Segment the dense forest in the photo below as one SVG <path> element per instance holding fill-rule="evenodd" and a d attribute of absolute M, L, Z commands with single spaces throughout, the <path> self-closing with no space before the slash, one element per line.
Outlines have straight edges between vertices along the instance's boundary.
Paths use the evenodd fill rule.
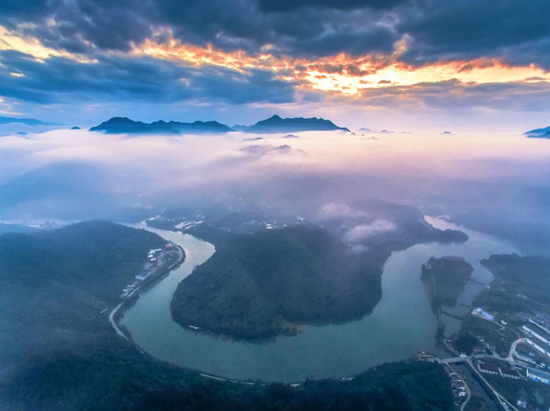
<path fill-rule="evenodd" d="M 422 273 L 421 278 L 432 302 L 437 305 L 454 306 L 457 302 L 465 287 L 469 280 L 474 268 L 461 257 L 446 256 L 439 258 L 430 258 L 427 263 L 422 266 Z"/>
<path fill-rule="evenodd" d="M 1 330 L 0 409 L 13 410 L 318 410 L 334 409 L 451 410 L 453 400 L 447 375 L 439 365 L 419 362 L 388 364 L 366 371 L 350 381 L 322 380 L 305 382 L 296 388 L 284 384 L 248 385 L 207 379 L 192 371 L 175 367 L 152 358 L 115 334 L 106 317 L 99 314 L 101 309 L 117 303 L 120 287 L 128 281 L 142 265 L 147 250 L 161 245 L 165 242 L 154 234 L 105 222 L 89 222 L 51 231 L 28 234 L 5 234 L 0 237 L 0 280 Z"/>
<path fill-rule="evenodd" d="M 545 256 L 520 256 L 516 254 L 504 254 L 500 255 L 491 255 L 490 258 L 482 260 L 481 264 L 493 273 L 497 277 L 513 287 L 508 287 L 515 289 L 520 290 L 526 295 L 538 301 L 548 304 L 550 303 L 550 295 L 547 290 L 550 290 L 550 258 Z"/>
<path fill-rule="evenodd" d="M 68 348 L 94 337 L 111 328 L 108 322 L 99 312 L 118 303 L 121 290 L 140 270 L 145 262 L 148 250 L 166 244 L 162 238 L 144 230 L 137 230 L 107 222 L 96 221 L 77 224 L 56 230 L 38 232 L 31 234 L 7 233 L 0 236 L 0 364 L 0 371 L 32 353 Z"/>
<path fill-rule="evenodd" d="M 205 328 L 211 331 L 243 338 L 266 337 L 281 333 L 293 333 L 295 324 L 336 322 L 357 319 L 369 313 L 380 300 L 382 267 L 389 253 L 352 253 L 326 230 L 315 226 L 296 226 L 240 235 L 217 250 L 214 256 L 179 284 L 171 306 L 174 319 L 183 326 L 191 325 Z"/>
<path fill-rule="evenodd" d="M 143 263 L 146 250 L 164 244 L 161 238 L 148 232 L 105 222 L 88 222 L 57 230 L 27 234 L 6 234 L 0 237 L 0 281 L 1 329 L 0 410 L 261 410 L 387 409 L 404 410 L 451 410 L 452 398 L 448 377 L 438 364 L 412 362 L 385 365 L 369 370 L 350 381 L 307 381 L 295 388 L 284 384 L 248 385 L 207 379 L 192 371 L 175 367 L 152 358 L 115 334 L 105 315 L 98 314 L 103 308 L 117 303 L 121 285 L 131 279 Z"/>
<path fill-rule="evenodd" d="M 309 380 L 295 387 L 284 384 L 250 385 L 213 380 L 202 377 L 197 373 L 167 365 L 140 354 L 137 350 L 113 337 L 96 345 L 89 345 L 73 352 L 60 352 L 30 361 L 6 382 L 0 382 L 0 408 L 23 410 L 155 410 L 190 410 L 194 411 L 233 410 L 316 410 L 451 410 L 453 401 L 449 378 L 440 365 L 434 363 L 418 362 L 387 364 L 360 374 L 350 381 L 324 380 Z"/>

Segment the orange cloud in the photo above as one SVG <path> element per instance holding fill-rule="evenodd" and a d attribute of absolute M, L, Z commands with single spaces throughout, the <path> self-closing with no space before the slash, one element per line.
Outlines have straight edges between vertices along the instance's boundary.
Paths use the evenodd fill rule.
<path fill-rule="evenodd" d="M 391 55 L 377 55 L 353 56 L 343 53 L 333 56 L 311 60 L 277 55 L 271 46 L 264 46 L 259 53 L 251 55 L 242 50 L 227 52 L 216 49 L 210 45 L 201 47 L 183 43 L 173 38 L 168 31 L 166 41 L 161 42 L 150 39 L 133 47 L 131 54 L 137 56 L 150 56 L 160 59 L 167 59 L 194 66 L 211 65 L 227 68 L 241 72 L 252 69 L 270 70 L 281 80 L 302 82 L 300 87 L 352 96 L 372 88 L 400 86 L 412 86 L 416 84 L 446 81 L 455 79 L 465 84 L 473 83 L 477 84 L 533 81 L 550 82 L 550 74 L 533 65 L 525 66 L 509 66 L 495 59 L 480 59 L 469 61 L 449 61 L 423 65 L 418 67 L 399 62 L 398 57 L 407 50 L 408 39 L 406 35 L 395 44 L 395 52 Z M 87 64 L 97 62 L 93 58 L 46 47 L 36 38 L 25 37 L 16 31 L 10 31 L 0 25 L 0 49 L 11 49 L 27 53 L 42 61 L 52 57 L 63 57 Z M 11 73 L 12 76 L 21 76 L 25 73 Z"/>
<path fill-rule="evenodd" d="M 479 59 L 471 61 L 458 61 L 440 62 L 417 67 L 398 62 L 397 57 L 406 50 L 406 38 L 396 44 L 396 52 L 393 56 L 370 55 L 357 57 L 344 54 L 313 60 L 302 59 L 285 56 L 274 56 L 270 47 L 264 47 L 259 55 L 250 55 L 243 51 L 225 52 L 215 49 L 210 45 L 204 48 L 190 45 L 172 39 L 164 43 L 160 43 L 149 40 L 133 49 L 133 54 L 153 56 L 157 58 L 169 59 L 195 65 L 210 64 L 241 71 L 252 68 L 270 70 L 280 74 L 278 78 L 288 80 L 302 80 L 311 88 L 316 90 L 337 92 L 347 95 L 359 94 L 363 89 L 394 86 L 409 86 L 421 83 L 447 81 L 455 79 L 467 84 L 472 82 L 477 84 L 515 82 L 530 80 L 550 81 L 550 74 L 533 65 L 520 67 L 506 65 L 495 59 Z"/>
<path fill-rule="evenodd" d="M 0 50 L 14 50 L 31 55 L 35 58 L 40 61 L 53 57 L 64 57 L 83 63 L 94 63 L 96 61 L 80 54 L 71 53 L 61 50 L 57 50 L 44 46 L 41 41 L 37 38 L 25 36 L 16 31 L 11 31 L 0 25 Z"/>

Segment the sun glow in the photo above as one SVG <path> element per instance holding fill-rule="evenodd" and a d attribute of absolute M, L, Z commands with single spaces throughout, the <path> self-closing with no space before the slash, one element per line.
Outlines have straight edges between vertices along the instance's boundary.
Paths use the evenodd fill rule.
<path fill-rule="evenodd" d="M 271 70 L 280 79 L 288 81 L 300 81 L 315 90 L 336 92 L 348 95 L 360 94 L 361 90 L 375 88 L 398 86 L 410 86 L 423 83 L 434 83 L 453 80 L 457 80 L 465 84 L 478 84 L 532 81 L 550 82 L 550 74 L 535 66 L 509 66 L 495 59 L 480 59 L 469 61 L 440 62 L 421 66 L 414 66 L 399 62 L 396 58 L 407 48 L 403 43 L 390 58 L 375 55 L 355 56 L 344 54 L 312 60 L 273 55 L 270 47 L 264 47 L 259 55 L 250 55 L 243 51 L 224 52 L 209 45 L 203 48 L 186 44 L 171 38 L 168 42 L 160 43 L 148 40 L 133 49 L 133 54 L 172 60 L 196 66 L 213 65 L 240 71 L 251 69 Z"/>
<path fill-rule="evenodd" d="M 58 50 L 45 46 L 39 39 L 27 36 L 24 35 L 16 31 L 11 31 L 0 25 L 0 50 L 13 50 L 30 55 L 39 61 L 43 61 L 49 58 L 56 57 L 62 57 L 71 59 L 83 63 L 94 63 L 96 60 L 88 58 L 82 55 L 72 53 L 62 50 Z"/>
<path fill-rule="evenodd" d="M 417 66 L 408 65 L 398 60 L 399 56 L 407 49 L 407 38 L 403 38 L 395 43 L 395 52 L 390 56 L 375 55 L 353 56 L 343 53 L 333 56 L 314 59 L 296 58 L 275 53 L 272 46 L 264 46 L 257 54 L 250 54 L 242 50 L 227 52 L 217 49 L 210 45 L 203 47 L 186 44 L 174 38 L 168 33 L 166 41 L 160 42 L 149 39 L 138 45 L 133 46 L 131 53 L 134 57 L 147 56 L 199 67 L 203 65 L 217 66 L 242 72 L 253 69 L 272 71 L 276 78 L 285 81 L 300 83 L 300 88 L 331 92 L 352 96 L 361 94 L 363 90 L 387 87 L 405 87 L 425 83 L 435 83 L 456 80 L 466 85 L 531 81 L 550 82 L 550 73 L 534 65 L 524 66 L 509 66 L 495 59 L 486 58 L 469 61 L 446 61 Z M 53 57 L 64 57 L 83 63 L 93 63 L 98 61 L 85 56 L 47 47 L 37 39 L 25 36 L 19 31 L 12 31 L 0 26 L 0 50 L 14 50 L 31 55 L 40 62 Z M 12 77 L 22 77 L 25 73 L 11 72 Z"/>
<path fill-rule="evenodd" d="M 307 79 L 313 88 L 321 90 L 339 91 L 345 94 L 357 94 L 363 89 L 397 86 L 410 86 L 423 83 L 433 83 L 446 81 L 457 80 L 465 84 L 480 84 L 531 81 L 550 81 L 550 74 L 539 68 L 533 66 L 525 67 L 511 67 L 495 61 L 474 61 L 470 62 L 463 62 L 441 63 L 419 67 L 409 67 L 399 63 L 395 63 L 376 70 L 371 74 L 360 76 L 354 76 L 347 73 L 329 73 L 316 70 L 307 72 Z"/>

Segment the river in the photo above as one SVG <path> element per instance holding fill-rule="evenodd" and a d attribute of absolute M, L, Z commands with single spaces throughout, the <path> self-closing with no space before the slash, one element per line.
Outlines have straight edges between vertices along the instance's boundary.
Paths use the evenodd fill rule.
<path fill-rule="evenodd" d="M 435 227 L 461 229 L 471 237 L 466 243 L 456 244 L 424 243 L 393 253 L 385 264 L 382 279 L 382 300 L 374 309 L 372 314 L 358 321 L 335 325 L 304 327 L 299 336 L 281 337 L 259 343 L 243 342 L 192 331 L 181 327 L 173 321 L 170 312 L 170 302 L 179 283 L 192 272 L 194 267 L 203 263 L 214 253 L 214 246 L 187 234 L 145 227 L 150 231 L 185 248 L 187 258 L 181 266 L 140 294 L 138 301 L 125 312 L 121 321 L 139 347 L 156 358 L 181 366 L 232 379 L 295 382 L 313 377 L 317 379 L 348 377 L 382 363 L 403 360 L 423 350 L 440 353 L 434 344 L 437 322 L 420 281 L 421 267 L 429 258 L 451 255 L 464 257 L 476 269 L 452 314 L 461 314 L 469 310 L 459 304 L 469 304 L 483 286 L 477 283 L 489 283 L 493 277 L 478 261 L 493 254 L 518 252 L 514 247 L 497 238 L 454 225 L 441 219 L 425 217 Z M 460 321 L 443 315 L 448 334 L 460 328 Z"/>

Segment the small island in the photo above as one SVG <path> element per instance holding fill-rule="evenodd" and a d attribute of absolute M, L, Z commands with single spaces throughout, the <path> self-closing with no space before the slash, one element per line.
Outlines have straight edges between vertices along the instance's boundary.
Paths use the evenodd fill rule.
<path fill-rule="evenodd" d="M 450 307 L 455 305 L 469 280 L 474 268 L 462 257 L 447 256 L 440 258 L 430 258 L 427 263 L 422 266 L 422 272 L 421 279 L 425 287 L 427 294 L 435 307 L 444 306 Z"/>
<path fill-rule="evenodd" d="M 359 319 L 371 312 L 381 298 L 381 276 L 384 259 L 367 254 L 352 254 L 346 245 L 336 239 L 325 229 L 315 226 L 294 226 L 241 235 L 220 247 L 212 258 L 198 268 L 179 285 L 171 305 L 172 316 L 176 322 L 185 327 L 205 329 L 215 333 L 240 338 L 258 338 L 297 333 L 300 324 L 324 324 Z"/>

